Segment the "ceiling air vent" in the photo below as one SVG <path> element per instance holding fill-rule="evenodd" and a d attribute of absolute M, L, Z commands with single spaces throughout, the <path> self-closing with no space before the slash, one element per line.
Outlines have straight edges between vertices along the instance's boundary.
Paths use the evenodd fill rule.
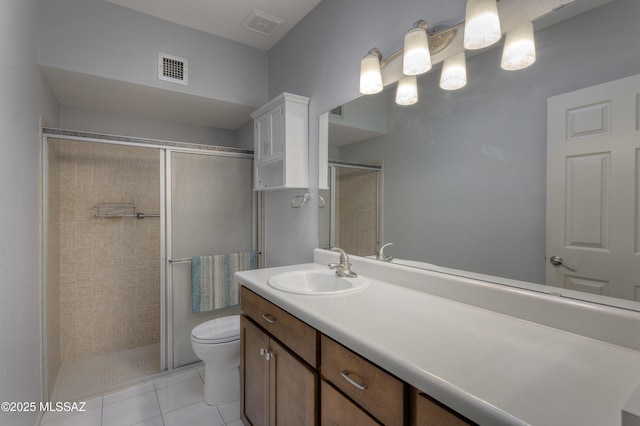
<path fill-rule="evenodd" d="M 186 85 L 188 84 L 188 63 L 186 59 L 159 52 L 158 57 L 158 78 L 161 80 Z"/>
<path fill-rule="evenodd" d="M 259 10 L 253 9 L 242 25 L 243 27 L 261 34 L 265 36 L 269 36 L 273 35 L 280 25 L 285 22 L 285 20 L 268 14 Z"/>

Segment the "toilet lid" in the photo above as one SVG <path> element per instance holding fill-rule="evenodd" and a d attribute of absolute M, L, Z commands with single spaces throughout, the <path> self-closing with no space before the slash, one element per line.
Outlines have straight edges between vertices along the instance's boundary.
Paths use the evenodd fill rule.
<path fill-rule="evenodd" d="M 223 343 L 238 340 L 240 335 L 240 315 L 231 315 L 207 321 L 193 328 L 191 333 L 194 338 L 205 343 Z"/>

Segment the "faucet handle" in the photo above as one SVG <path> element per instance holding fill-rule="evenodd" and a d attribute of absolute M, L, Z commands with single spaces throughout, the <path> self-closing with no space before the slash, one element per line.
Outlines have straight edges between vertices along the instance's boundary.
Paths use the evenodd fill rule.
<path fill-rule="evenodd" d="M 331 251 L 335 251 L 340 253 L 340 259 L 339 263 L 332 263 L 328 265 L 330 269 L 335 269 L 337 275 L 342 277 L 346 277 L 353 278 L 357 277 L 356 273 L 350 270 L 351 265 L 348 256 L 345 251 L 337 247 L 331 247 Z"/>
<path fill-rule="evenodd" d="M 389 242 L 381 246 L 377 254 L 376 255 L 376 259 L 379 260 L 389 261 L 392 260 L 392 256 L 385 256 L 384 253 L 384 249 L 389 246 L 393 245 L 393 242 Z"/>

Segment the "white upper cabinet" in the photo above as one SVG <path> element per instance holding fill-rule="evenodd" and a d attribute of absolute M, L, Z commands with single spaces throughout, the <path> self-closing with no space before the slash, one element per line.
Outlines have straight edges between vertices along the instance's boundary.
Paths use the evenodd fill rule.
<path fill-rule="evenodd" d="M 308 98 L 287 93 L 283 93 L 250 115 L 254 121 L 254 190 L 258 191 L 291 188 L 308 188 Z"/>

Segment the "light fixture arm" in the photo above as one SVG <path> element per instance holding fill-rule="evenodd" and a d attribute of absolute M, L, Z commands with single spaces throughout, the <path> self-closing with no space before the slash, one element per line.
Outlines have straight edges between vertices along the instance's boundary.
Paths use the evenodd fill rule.
<path fill-rule="evenodd" d="M 422 28 L 427 32 L 431 54 L 437 54 L 449 46 L 455 37 L 458 29 L 464 26 L 464 21 L 460 22 L 459 24 L 436 31 L 430 30 L 428 24 L 423 20 L 418 20 L 411 28 Z M 381 69 L 388 64 L 394 61 L 404 53 L 404 47 L 401 47 L 386 58 L 383 58 L 381 50 L 377 48 L 372 49 L 367 53 L 372 54 L 376 54 L 380 59 L 380 67 Z"/>
<path fill-rule="evenodd" d="M 448 47 L 453 42 L 458 30 L 466 25 L 464 20 L 452 26 L 437 27 L 433 29 L 430 29 L 426 21 L 422 19 L 420 19 L 413 24 L 412 28 L 422 28 L 427 32 L 430 51 L 432 55 L 439 53 Z M 380 59 L 380 69 L 392 62 L 404 53 L 404 47 L 401 47 L 386 58 L 384 58 L 380 49 L 375 47 L 368 52 L 370 54 L 376 54 Z M 497 4 L 502 0 L 496 0 Z"/>
<path fill-rule="evenodd" d="M 382 52 L 379 48 L 375 47 L 368 51 L 367 55 L 376 55 L 378 58 L 381 63 L 383 60 L 383 56 Z"/>
<path fill-rule="evenodd" d="M 429 31 L 429 27 L 426 21 L 422 19 L 420 19 L 413 24 L 412 28 L 420 28 L 428 32 Z"/>

